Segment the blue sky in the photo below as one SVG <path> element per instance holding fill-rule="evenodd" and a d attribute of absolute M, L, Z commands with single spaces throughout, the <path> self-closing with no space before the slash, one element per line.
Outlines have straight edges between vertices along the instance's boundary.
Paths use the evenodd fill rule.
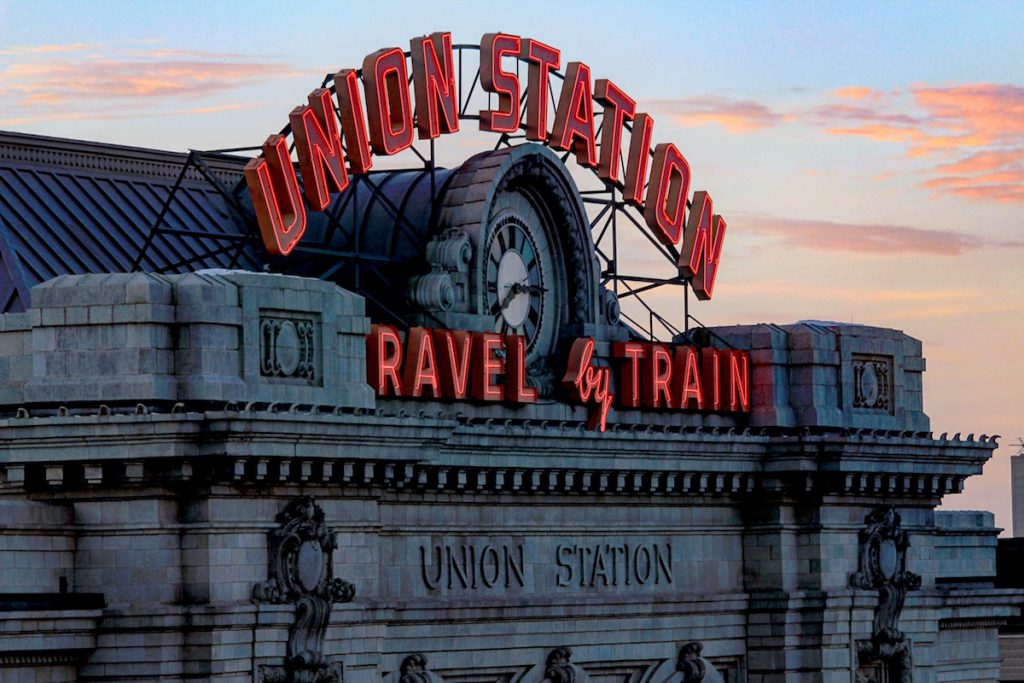
<path fill-rule="evenodd" d="M 563 60 L 589 63 L 595 78 L 611 77 L 656 117 L 655 140 L 676 142 L 694 169 L 694 189 L 708 189 L 730 226 L 714 300 L 696 306 L 694 313 L 708 324 L 830 318 L 898 328 L 925 341 L 925 402 L 935 431 L 1000 433 L 1010 445 L 1024 432 L 1020 392 L 1024 380 L 1024 120 L 1024 2 L 559 2 L 474 3 L 466 2 L 13 2 L 0 0 L 0 129 L 178 150 L 257 145 L 287 122 L 287 114 L 329 71 L 359 66 L 365 54 L 438 30 L 451 30 L 455 42 L 476 43 L 483 33 L 499 30 L 535 38 L 560 48 Z M 999 525 L 1009 525 L 1009 445 L 948 505 L 995 509 Z M 453 160 L 473 152 L 459 134 L 446 144 Z"/>

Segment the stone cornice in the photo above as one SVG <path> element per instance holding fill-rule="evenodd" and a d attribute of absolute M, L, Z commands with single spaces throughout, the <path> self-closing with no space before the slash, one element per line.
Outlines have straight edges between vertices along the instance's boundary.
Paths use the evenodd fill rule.
<path fill-rule="evenodd" d="M 933 498 L 961 490 L 964 478 L 978 472 L 995 447 L 994 440 L 937 440 L 920 433 L 836 432 L 773 429 L 736 431 L 732 428 L 667 428 L 619 430 L 602 434 L 584 431 L 581 423 L 467 418 L 459 415 L 382 416 L 361 410 L 337 411 L 312 408 L 265 406 L 191 413 L 180 404 L 165 414 L 142 408 L 124 415 L 106 408 L 88 415 L 62 411 L 50 416 L 13 418 L 0 423 L 7 433 L 2 453 L 4 485 L 49 490 L 87 489 L 112 485 L 158 485 L 188 481 L 268 485 L 272 484 L 331 485 L 487 493 L 606 493 L 656 495 L 738 495 L 761 491 Z"/>

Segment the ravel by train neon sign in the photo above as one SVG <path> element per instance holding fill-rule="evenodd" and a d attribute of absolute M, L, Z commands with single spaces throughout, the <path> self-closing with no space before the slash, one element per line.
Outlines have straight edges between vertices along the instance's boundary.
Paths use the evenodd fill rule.
<path fill-rule="evenodd" d="M 549 124 L 548 75 L 561 67 L 560 51 L 537 40 L 501 33 L 488 33 L 480 41 L 480 85 L 485 92 L 495 95 L 496 107 L 479 112 L 480 130 L 509 134 L 525 128 L 525 138 L 572 154 L 580 165 L 595 170 L 599 178 L 621 190 L 624 201 L 640 210 L 653 235 L 665 245 L 680 245 L 678 267 L 699 299 L 712 298 L 727 222 L 714 212 L 712 199 L 706 191 L 695 191 L 687 211 L 692 169 L 674 143 L 652 144 L 654 121 L 649 114 L 637 111 L 636 101 L 609 79 L 592 79 L 590 68 L 582 62 L 568 62 L 553 119 Z M 295 108 L 289 116 L 297 156 L 304 183 L 300 186 L 284 135 L 271 135 L 262 146 L 263 155 L 249 162 L 244 170 L 264 244 L 270 253 L 286 256 L 298 245 L 306 229 L 308 211 L 322 211 L 330 205 L 330 195 L 347 189 L 350 175 L 366 174 L 373 166 L 373 157 L 394 155 L 412 146 L 415 135 L 422 141 L 459 131 L 458 97 L 451 36 L 445 31 L 411 39 L 412 91 L 405 54 L 400 48 L 382 49 L 364 57 L 361 88 L 357 71 L 343 68 L 334 77 L 334 92 L 320 87 L 308 95 L 308 104 Z M 527 65 L 527 87 L 524 93 L 515 71 L 503 66 L 513 57 Z M 620 175 L 620 159 L 627 123 L 631 131 L 624 172 Z M 595 107 L 600 107 L 603 115 L 598 146 Z M 519 117 L 525 94 L 525 121 Z"/>

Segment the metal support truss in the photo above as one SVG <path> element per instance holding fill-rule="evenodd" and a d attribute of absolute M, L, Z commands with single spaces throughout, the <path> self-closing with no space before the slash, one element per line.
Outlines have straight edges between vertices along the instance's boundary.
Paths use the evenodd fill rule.
<path fill-rule="evenodd" d="M 307 275 L 329 280 L 345 270 L 354 289 L 373 302 L 372 290 L 381 277 L 379 268 L 397 262 L 385 255 L 362 251 L 360 233 L 367 227 L 353 220 L 347 235 L 341 220 L 347 211 L 358 217 L 361 205 L 372 201 L 385 208 L 401 234 L 422 250 L 424 239 L 407 217 L 404 206 L 397 206 L 382 189 L 383 174 L 406 171 L 429 173 L 431 205 L 430 234 L 434 234 L 439 211 L 438 198 L 443 191 L 436 179 L 437 160 L 435 140 L 419 141 L 391 159 L 406 159 L 407 166 L 350 176 L 350 186 L 326 209 L 327 226 L 318 242 L 303 241 L 288 258 L 272 257 L 263 250 L 254 213 L 245 199 L 247 192 L 244 177 L 230 184 L 215 176 L 206 160 L 230 154 L 259 152 L 258 147 L 191 152 L 132 265 L 135 270 L 147 267 L 147 252 L 162 235 L 195 241 L 194 257 L 163 267 L 163 271 L 173 270 L 217 256 L 230 254 L 229 265 L 236 268 L 247 249 L 262 270 L 279 271 L 287 269 L 296 258 L 318 257 L 319 266 Z M 612 290 L 622 302 L 623 317 L 640 337 L 664 341 L 680 335 L 689 336 L 691 323 L 701 325 L 689 312 L 689 282 L 679 273 L 677 250 L 658 241 L 646 225 L 639 210 L 626 202 L 620 186 L 598 179 L 596 173 L 581 167 L 573 172 L 581 191 L 601 268 L 602 284 Z M 237 223 L 235 233 L 187 230 L 171 225 L 171 207 L 181 199 L 182 187 L 191 172 L 212 185 Z M 479 52 L 478 45 L 458 44 L 453 46 L 459 96 L 457 109 L 460 122 L 480 121 L 479 111 L 493 106 L 492 96 L 480 87 L 479 59 L 467 58 L 467 53 Z M 630 262 L 634 246 L 645 239 L 649 244 L 642 248 L 661 257 L 663 275 L 632 275 L 621 264 Z M 493 149 L 527 143 L 525 133 L 500 134 Z M 558 99 L 549 78 L 549 113 L 552 117 Z M 519 129 L 524 129 L 527 89 L 523 87 Z M 603 113 L 599 108 L 595 113 L 599 145 Z M 681 289 L 682 311 L 676 298 L 667 299 L 664 294 Z M 322 87 L 335 91 L 332 73 L 324 77 Z M 405 326 L 399 315 L 385 310 L 398 326 Z M 644 264 L 634 264 L 633 269 L 652 270 L 646 260 Z M 280 131 L 282 136 L 291 137 L 290 124 Z M 519 76 L 523 60 L 515 59 L 515 69 Z M 620 154 L 621 174 L 625 175 L 625 158 Z M 563 73 L 553 72 L 554 78 L 564 80 Z"/>

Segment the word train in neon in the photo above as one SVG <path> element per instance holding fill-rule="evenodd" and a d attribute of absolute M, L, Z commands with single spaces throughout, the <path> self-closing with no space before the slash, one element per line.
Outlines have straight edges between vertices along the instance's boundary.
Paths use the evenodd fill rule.
<path fill-rule="evenodd" d="M 560 387 L 569 400 L 588 407 L 590 429 L 605 432 L 610 408 L 741 413 L 750 411 L 750 368 L 748 352 L 642 342 L 624 342 L 612 344 L 612 361 L 615 367 L 617 394 L 613 390 L 611 366 L 595 364 L 595 341 L 591 338 L 579 338 L 572 345 Z M 393 326 L 374 324 L 367 338 L 367 377 L 377 396 L 424 398 L 520 404 L 538 402 L 538 389 L 527 384 L 525 365 L 525 339 L 521 336 L 412 327 L 404 340 Z"/>

